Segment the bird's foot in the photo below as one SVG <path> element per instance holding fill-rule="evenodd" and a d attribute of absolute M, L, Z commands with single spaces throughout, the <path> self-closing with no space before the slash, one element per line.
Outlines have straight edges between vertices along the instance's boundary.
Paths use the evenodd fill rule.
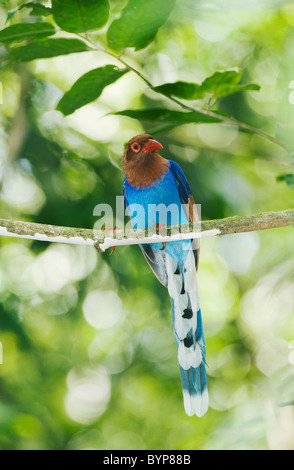
<path fill-rule="evenodd" d="M 112 228 L 114 227 L 105 227 L 101 230 L 111 230 L 111 231 L 115 230 L 119 230 L 119 227 L 115 226 L 117 227 Z M 110 251 L 109 256 L 111 256 L 114 252 L 116 247 L 114 246 L 110 247 L 112 248 L 111 253 Z"/>
<path fill-rule="evenodd" d="M 166 224 L 160 223 L 156 223 L 154 224 L 155 226 L 158 230 L 158 232 L 159 232 L 163 231 L 166 227 Z"/>
<path fill-rule="evenodd" d="M 166 229 L 166 224 L 160 223 L 156 223 L 154 224 L 157 230 L 156 231 L 157 234 L 161 234 L 159 233 Z M 162 242 L 162 246 L 161 250 L 165 250 L 166 244 L 166 242 Z"/>

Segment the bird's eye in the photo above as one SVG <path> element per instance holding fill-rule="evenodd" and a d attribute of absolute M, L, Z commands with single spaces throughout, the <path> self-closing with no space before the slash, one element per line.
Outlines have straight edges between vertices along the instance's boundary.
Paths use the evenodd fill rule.
<path fill-rule="evenodd" d="M 137 144 L 136 142 L 132 144 L 131 147 L 133 151 L 137 153 L 138 152 L 140 151 L 141 147 L 138 143 Z"/>

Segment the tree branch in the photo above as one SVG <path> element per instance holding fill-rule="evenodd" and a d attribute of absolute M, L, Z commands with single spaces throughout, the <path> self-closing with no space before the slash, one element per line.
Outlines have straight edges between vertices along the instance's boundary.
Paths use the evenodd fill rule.
<path fill-rule="evenodd" d="M 201 222 L 201 230 L 196 231 L 192 224 L 183 224 L 179 226 L 166 227 L 166 233 L 163 234 L 154 228 L 150 229 L 131 230 L 101 231 L 101 230 L 66 227 L 0 219 L 0 236 L 6 236 L 50 242 L 56 242 L 83 245 L 95 246 L 100 252 L 104 252 L 108 247 L 135 244 L 150 243 L 154 243 L 211 236 L 246 232 L 276 228 L 287 226 L 294 225 L 294 209 L 275 212 L 270 212 L 247 216 L 238 216 Z"/>

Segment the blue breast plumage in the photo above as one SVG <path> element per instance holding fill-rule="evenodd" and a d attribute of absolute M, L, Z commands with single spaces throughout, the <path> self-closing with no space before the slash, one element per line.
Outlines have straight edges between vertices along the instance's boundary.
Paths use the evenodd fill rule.
<path fill-rule="evenodd" d="M 150 227 L 157 223 L 163 223 L 159 218 L 158 210 L 156 214 L 156 207 L 161 204 L 170 209 L 167 213 L 167 225 L 175 225 L 188 222 L 187 217 L 184 211 L 182 211 L 182 205 L 174 178 L 169 167 L 166 174 L 152 185 L 144 188 L 137 188 L 130 185 L 125 178 L 126 189 L 130 214 L 134 223 L 134 228 L 139 228 Z M 144 211 L 136 213 L 136 205 L 140 205 L 144 210 Z"/>
<path fill-rule="evenodd" d="M 128 202 L 128 209 L 134 228 L 136 229 L 152 227 L 156 224 L 171 225 L 176 225 L 189 222 L 188 220 L 184 206 L 181 201 L 173 173 L 169 167 L 165 175 L 159 180 L 152 185 L 144 188 L 138 188 L 131 186 L 125 177 L 124 184 Z M 180 256 L 190 243 L 190 241 L 178 241 L 176 242 L 167 242 L 165 250 L 172 256 Z M 162 249 L 162 243 L 153 244 L 153 249 Z M 169 162 L 170 165 L 175 163 Z"/>

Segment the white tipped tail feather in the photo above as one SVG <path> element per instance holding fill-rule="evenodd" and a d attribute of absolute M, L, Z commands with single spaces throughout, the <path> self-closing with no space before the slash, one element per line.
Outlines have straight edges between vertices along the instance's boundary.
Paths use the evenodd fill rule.
<path fill-rule="evenodd" d="M 172 300 L 172 305 L 174 333 L 178 350 L 178 358 L 182 382 L 184 405 L 186 413 L 190 416 L 195 414 L 199 417 L 203 416 L 206 412 L 208 408 L 208 396 L 206 379 L 205 360 L 205 343 L 202 324 L 200 305 L 200 299 L 196 268 L 195 256 L 193 250 L 187 250 L 182 260 L 176 259 L 166 254 L 167 286 Z"/>

